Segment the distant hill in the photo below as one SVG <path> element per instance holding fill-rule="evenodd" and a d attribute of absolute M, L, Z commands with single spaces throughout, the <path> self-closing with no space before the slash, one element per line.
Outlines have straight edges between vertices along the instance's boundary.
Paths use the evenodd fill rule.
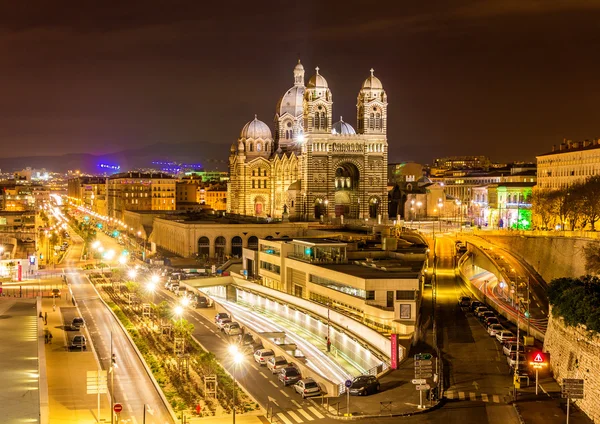
<path fill-rule="evenodd" d="M 205 169 L 227 170 L 228 146 L 214 143 L 200 142 L 199 143 L 177 144 L 159 143 L 141 148 L 129 149 L 105 155 L 79 154 L 69 154 L 57 156 L 36 156 L 8 158 L 0 158 L 0 169 L 4 172 L 17 171 L 27 167 L 36 168 L 45 168 L 50 171 L 57 172 L 65 172 L 69 170 L 78 170 L 88 173 L 98 173 L 102 171 L 98 166 L 101 162 L 112 165 L 120 165 L 122 171 L 136 168 L 151 167 L 151 161 L 173 161 L 183 163 L 198 163 L 203 165 Z"/>

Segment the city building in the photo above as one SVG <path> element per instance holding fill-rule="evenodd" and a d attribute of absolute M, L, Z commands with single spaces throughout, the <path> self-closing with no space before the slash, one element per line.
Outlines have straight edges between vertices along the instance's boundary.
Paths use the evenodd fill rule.
<path fill-rule="evenodd" d="M 325 238 L 287 238 L 260 239 L 256 249 L 244 249 L 243 265 L 247 275 L 262 285 L 342 311 L 357 320 L 384 333 L 395 333 L 405 335 L 413 333 L 420 303 L 425 271 L 425 248 L 421 246 L 387 251 L 380 248 L 359 249 L 355 243 Z"/>
<path fill-rule="evenodd" d="M 564 139 L 560 145 L 551 147 L 553 151 L 537 156 L 537 189 L 559 189 L 566 188 L 575 183 L 583 181 L 592 176 L 600 175 L 600 139 L 586 140 L 582 142 L 568 140 Z"/>
<path fill-rule="evenodd" d="M 373 73 L 365 80 L 359 92 L 357 102 L 357 130 L 342 119 L 333 123 L 332 94 L 327 82 L 318 69 L 305 86 L 303 65 L 299 62 L 294 69 L 294 85 L 283 94 L 276 107 L 274 136 L 267 124 L 255 118 L 244 126 L 236 143 L 231 144 L 229 161 L 230 177 L 227 199 L 227 211 L 233 214 L 280 218 L 287 212 L 290 218 L 301 220 L 319 219 L 323 216 L 344 216 L 348 218 L 374 218 L 387 216 L 387 160 L 388 154 L 387 133 L 387 95 L 381 82 Z"/>
<path fill-rule="evenodd" d="M 212 171 L 197 170 L 185 172 L 185 177 L 197 178 L 201 180 L 202 182 L 207 183 L 216 183 L 225 182 L 229 180 L 229 173 L 226 171 Z"/>
<path fill-rule="evenodd" d="M 215 185 L 205 190 L 204 195 L 205 205 L 210 208 L 219 211 L 225 211 L 227 203 L 227 187 L 223 185 Z"/>
<path fill-rule="evenodd" d="M 434 159 L 433 167 L 437 169 L 447 170 L 458 169 L 488 169 L 492 163 L 488 157 L 484 156 L 452 156 L 450 157 L 438 158 Z"/>
<path fill-rule="evenodd" d="M 176 209 L 175 197 L 176 193 L 176 180 L 170 175 L 161 173 L 124 172 L 110 176 L 107 181 L 107 216 L 121 220 L 123 220 L 125 210 L 142 211 L 171 211 Z"/>
<path fill-rule="evenodd" d="M 198 200 L 198 192 L 202 184 L 201 180 L 187 178 L 176 181 L 176 210 L 200 210 L 200 203 Z"/>
<path fill-rule="evenodd" d="M 31 183 L 18 183 L 11 180 L 0 182 L 0 210 L 15 211 L 24 211 L 35 208 L 49 200 L 50 190 L 46 185 L 37 182 Z"/>
<path fill-rule="evenodd" d="M 474 198 L 471 208 L 472 218 L 475 225 L 482 227 L 520 229 L 530 229 L 532 225 L 531 208 L 531 194 L 536 183 L 532 182 L 503 182 L 505 183 L 491 184 L 474 188 L 473 193 Z"/>
<path fill-rule="evenodd" d="M 78 205 L 82 205 L 102 215 L 107 215 L 107 198 L 106 194 L 107 188 L 107 178 L 91 176 L 78 175 L 68 179 L 67 186 L 67 196 Z"/>

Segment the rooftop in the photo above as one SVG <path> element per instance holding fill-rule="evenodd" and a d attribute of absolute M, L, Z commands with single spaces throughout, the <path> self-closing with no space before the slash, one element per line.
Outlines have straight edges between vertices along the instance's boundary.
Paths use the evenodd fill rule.
<path fill-rule="evenodd" d="M 346 274 L 365 279 L 397 279 L 418 278 L 420 274 L 423 264 L 423 260 L 415 261 L 404 261 L 394 258 L 389 258 L 381 260 L 367 262 L 366 259 L 364 261 L 356 260 L 349 263 L 341 264 L 332 263 L 330 264 L 314 264 L 317 266 L 330 270 Z"/>

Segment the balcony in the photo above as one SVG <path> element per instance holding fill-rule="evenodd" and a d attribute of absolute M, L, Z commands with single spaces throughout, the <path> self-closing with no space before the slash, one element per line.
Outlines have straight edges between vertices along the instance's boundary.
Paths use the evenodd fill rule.
<path fill-rule="evenodd" d="M 293 253 L 289 253 L 286 258 L 295 259 L 306 263 L 317 264 L 344 264 L 348 263 L 347 258 L 338 257 L 334 258 L 329 258 L 325 257 L 321 258 L 314 258 L 308 255 L 297 254 Z"/>

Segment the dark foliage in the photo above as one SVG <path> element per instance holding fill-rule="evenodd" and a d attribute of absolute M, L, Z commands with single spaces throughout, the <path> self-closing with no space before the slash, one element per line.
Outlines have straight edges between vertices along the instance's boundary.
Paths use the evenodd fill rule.
<path fill-rule="evenodd" d="M 548 296 L 550 303 L 553 307 L 553 315 L 562 317 L 568 325 L 575 326 L 581 324 L 586 326 L 588 330 L 600 333 L 600 278 L 588 275 L 577 278 L 561 278 L 553 280 L 550 284 L 548 290 Z"/>

